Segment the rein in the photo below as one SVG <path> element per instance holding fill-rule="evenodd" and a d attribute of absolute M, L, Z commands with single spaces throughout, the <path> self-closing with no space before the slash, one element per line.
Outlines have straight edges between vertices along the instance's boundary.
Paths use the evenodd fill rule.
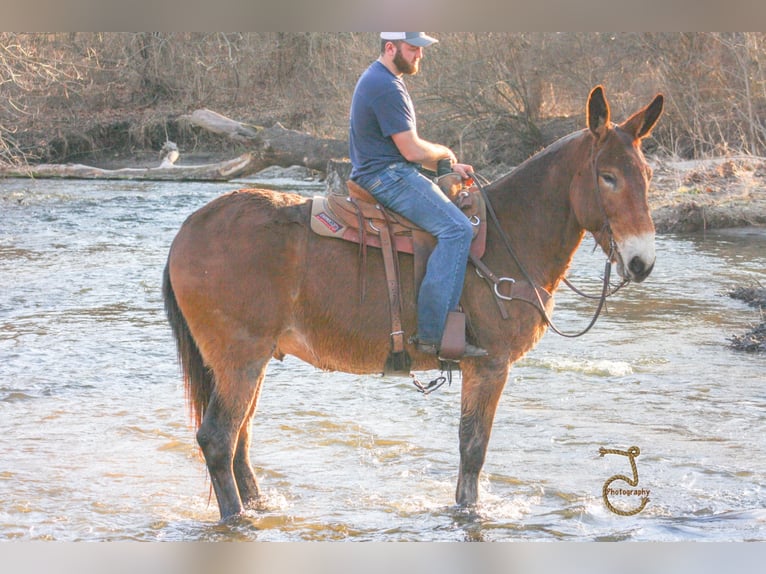
<path fill-rule="evenodd" d="M 579 289 L 566 278 L 561 279 L 567 287 L 577 295 L 586 299 L 597 300 L 601 299 L 602 295 L 590 295 L 584 292 Z M 628 280 L 624 280 L 619 285 L 609 290 L 606 296 L 608 297 L 613 295 L 629 282 Z"/>
<path fill-rule="evenodd" d="M 522 275 L 532 287 L 538 302 L 537 308 L 552 331 L 561 336 L 569 338 L 579 337 L 587 333 L 595 324 L 605 304 L 607 298 L 615 293 L 623 286 L 629 282 L 626 280 L 614 289 L 610 289 L 611 260 L 616 250 L 616 245 L 598 193 L 597 180 L 596 188 L 599 205 L 605 218 L 604 230 L 609 233 L 610 252 L 605 263 L 604 275 L 601 293 L 599 296 L 589 296 L 573 286 L 569 280 L 564 277 L 563 282 L 577 294 L 588 299 L 595 299 L 599 301 L 593 317 L 588 325 L 582 330 L 576 333 L 566 333 L 557 328 L 552 319 L 548 314 L 539 292 L 540 287 L 535 284 L 513 249 L 510 239 L 501 226 L 497 215 L 486 191 L 479 178 L 475 176 L 474 180 L 485 202 L 487 211 L 501 238 L 505 247 L 521 271 Z M 481 277 L 487 276 L 495 285 L 495 295 L 501 298 L 498 292 L 498 287 L 501 281 L 515 281 L 508 278 L 498 278 L 492 274 L 485 273 Z M 595 160 L 593 165 L 595 174 Z"/>

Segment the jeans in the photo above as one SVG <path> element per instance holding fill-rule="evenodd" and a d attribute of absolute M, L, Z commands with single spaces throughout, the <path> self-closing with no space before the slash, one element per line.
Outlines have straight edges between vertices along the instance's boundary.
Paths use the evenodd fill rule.
<path fill-rule="evenodd" d="M 438 345 L 441 340 L 448 312 L 457 309 L 462 292 L 469 252 L 473 235 L 472 226 L 466 217 L 432 181 L 420 173 L 412 163 L 394 163 L 375 175 L 361 178 L 356 182 L 364 187 L 384 206 L 405 217 L 437 238 L 437 244 L 428 260 L 425 274 L 419 290 L 417 303 L 418 321 L 417 341 L 424 343 Z"/>

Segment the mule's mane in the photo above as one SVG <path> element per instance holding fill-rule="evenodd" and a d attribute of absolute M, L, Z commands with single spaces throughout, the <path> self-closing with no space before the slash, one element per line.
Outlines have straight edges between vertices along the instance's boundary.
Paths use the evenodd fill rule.
<path fill-rule="evenodd" d="M 541 163 L 545 165 L 555 160 L 557 155 L 563 151 L 572 141 L 580 138 L 586 135 L 590 131 L 586 128 L 568 134 L 560 138 L 532 155 L 499 179 L 493 184 L 502 187 L 509 179 L 520 175 L 531 166 Z"/>
<path fill-rule="evenodd" d="M 527 246 L 524 251 L 518 253 L 529 273 L 542 285 L 549 289 L 554 289 L 570 264 L 572 256 L 584 234 L 572 212 L 569 202 L 569 189 L 573 177 L 585 158 L 580 150 L 591 134 L 587 128 L 567 134 L 536 153 L 487 187 L 488 195 L 497 208 L 497 212 L 506 214 L 502 224 L 513 246 Z M 559 232 L 552 234 L 551 221 L 558 221 L 561 225 L 554 226 Z"/>

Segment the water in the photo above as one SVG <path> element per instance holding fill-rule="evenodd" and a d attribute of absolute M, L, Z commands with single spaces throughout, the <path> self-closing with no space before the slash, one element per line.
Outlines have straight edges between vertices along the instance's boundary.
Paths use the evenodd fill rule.
<path fill-rule="evenodd" d="M 727 338 L 758 322 L 757 311 L 725 295 L 734 286 L 766 280 L 766 233 L 755 231 L 658 238 L 658 266 L 645 284 L 629 286 L 609 303 L 609 312 L 586 337 L 570 340 L 548 333 L 537 348 L 514 367 L 497 414 L 481 485 L 482 506 L 470 514 L 453 507 L 458 460 L 457 443 L 460 379 L 425 399 L 405 380 L 321 372 L 294 359 L 272 363 L 254 425 L 253 462 L 267 498 L 267 509 L 226 525 L 217 524 L 218 510 L 195 444 L 170 332 L 162 308 L 160 284 L 168 246 L 185 216 L 234 184 L 5 180 L 0 189 L 0 540 L 202 540 L 319 541 L 696 540 L 766 540 L 766 386 L 766 357 L 741 354 L 727 348 Z M 632 475 L 627 456 L 599 456 L 599 448 L 625 449 L 640 446 L 638 489 L 650 490 L 650 500 L 643 512 L 627 517 L 611 513 L 602 500 L 602 484 L 615 474 Z M 595 292 L 603 259 L 588 239 L 576 257 L 571 279 Z M 558 327 L 573 331 L 587 323 L 593 304 L 562 292 L 557 298 Z M 638 498 L 614 496 L 611 503 L 626 510 L 638 506 Z"/>

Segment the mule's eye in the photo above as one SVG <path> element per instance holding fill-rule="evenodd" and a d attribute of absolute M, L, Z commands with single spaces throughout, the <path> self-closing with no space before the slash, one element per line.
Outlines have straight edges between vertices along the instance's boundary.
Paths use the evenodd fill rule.
<path fill-rule="evenodd" d="M 607 186 L 614 189 L 617 184 L 617 178 L 613 174 L 604 172 L 600 174 L 600 178 L 603 183 Z"/>

